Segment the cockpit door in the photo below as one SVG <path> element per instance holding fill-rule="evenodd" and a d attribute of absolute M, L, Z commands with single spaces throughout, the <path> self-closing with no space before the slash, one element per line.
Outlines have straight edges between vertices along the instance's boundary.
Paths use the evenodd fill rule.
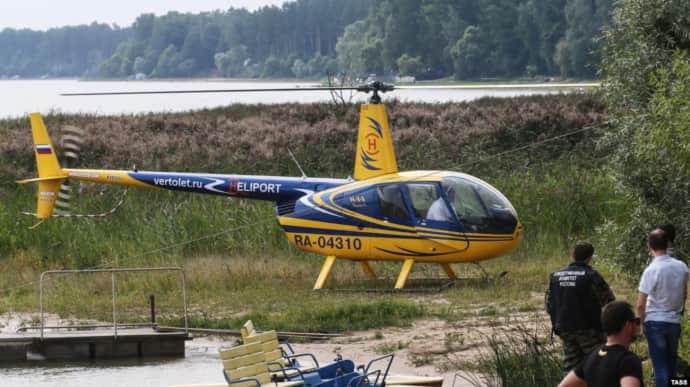
<path fill-rule="evenodd" d="M 465 245 L 460 248 L 465 248 L 469 247 L 469 242 L 460 226 L 455 210 L 450 204 L 448 195 L 442 191 L 440 184 L 433 182 L 414 182 L 406 184 L 408 198 L 413 210 L 414 220 L 418 233 L 431 239 L 436 239 L 450 241 L 456 246 L 460 240 Z"/>
<path fill-rule="evenodd" d="M 413 220 L 408 206 L 406 202 L 401 184 L 395 183 L 377 186 L 376 190 L 378 197 L 379 211 L 380 209 L 379 217 L 385 221 L 405 225 L 412 225 Z"/>

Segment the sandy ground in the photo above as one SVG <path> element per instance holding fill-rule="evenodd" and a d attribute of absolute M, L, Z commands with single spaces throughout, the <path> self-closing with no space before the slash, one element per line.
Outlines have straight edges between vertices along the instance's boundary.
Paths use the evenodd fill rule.
<path fill-rule="evenodd" d="M 11 334 L 16 332 L 20 327 L 27 326 L 36 326 L 40 325 L 40 313 L 6 313 L 4 314 L 0 314 L 0 334 Z M 67 325 L 71 322 L 60 319 L 58 315 L 46 313 L 44 314 L 45 326 Z M 84 324 L 90 323 L 87 320 Z"/>
<path fill-rule="evenodd" d="M 356 364 L 366 363 L 371 359 L 387 353 L 395 353 L 391 373 L 424 376 L 444 376 L 443 387 L 463 387 L 474 385 L 459 376 L 480 377 L 463 370 L 467 369 L 466 363 L 475 361 L 482 351 L 486 350 L 486 339 L 491 336 L 508 334 L 518 326 L 543 331 L 543 317 L 539 314 L 517 314 L 511 315 L 509 319 L 494 317 L 477 317 L 455 322 L 436 320 L 417 321 L 411 327 L 399 328 L 388 328 L 380 330 L 353 333 L 325 343 L 312 343 L 295 345 L 297 351 L 317 353 L 317 358 L 333 358 L 338 352 L 346 358 L 357 359 Z"/>

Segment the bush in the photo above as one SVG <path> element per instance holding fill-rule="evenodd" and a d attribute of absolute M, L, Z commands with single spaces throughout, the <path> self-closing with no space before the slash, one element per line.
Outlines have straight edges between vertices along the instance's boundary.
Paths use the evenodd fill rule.
<path fill-rule="evenodd" d="M 614 128 L 605 139 L 604 144 L 615 148 L 613 167 L 622 186 L 626 189 L 631 201 L 638 204 L 631 220 L 620 236 L 617 261 L 634 274 L 639 274 L 648 257 L 645 247 L 645 235 L 658 223 L 674 223 L 678 231 L 676 239 L 677 248 L 682 251 L 690 250 L 690 150 L 688 146 L 690 113 L 690 42 L 688 14 L 690 2 L 677 0 L 651 0 L 647 1 L 625 0 L 617 4 L 611 26 L 606 30 L 601 69 L 606 78 L 605 99 L 612 114 Z"/>
<path fill-rule="evenodd" d="M 521 325 L 509 334 L 493 335 L 487 338 L 487 342 L 489 349 L 480 353 L 477 371 L 480 375 L 459 374 L 458 376 L 476 387 L 533 387 L 554 386 L 558 384 L 562 377 L 562 369 L 555 344 L 550 344 L 539 338 L 536 333 Z"/>

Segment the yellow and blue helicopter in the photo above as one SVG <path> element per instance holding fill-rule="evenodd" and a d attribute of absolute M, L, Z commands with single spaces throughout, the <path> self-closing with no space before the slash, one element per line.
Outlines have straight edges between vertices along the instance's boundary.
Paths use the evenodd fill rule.
<path fill-rule="evenodd" d="M 99 183 L 175 190 L 275 202 L 278 221 L 291 244 L 297 248 L 327 256 L 313 289 L 322 289 L 337 258 L 359 261 L 365 273 L 376 278 L 369 261 L 401 261 L 402 266 L 395 285 L 395 289 L 403 289 L 414 263 L 432 263 L 440 265 L 449 278 L 456 279 L 451 263 L 473 263 L 507 254 L 518 246 L 522 238 L 522 227 L 515 209 L 504 195 L 486 182 L 467 174 L 447 171 L 421 171 L 399 172 L 386 110 L 378 94 L 393 90 L 392 86 L 377 81 L 351 89 L 372 94 L 368 102 L 361 104 L 354 172 L 348 179 L 219 174 L 62 168 L 40 114 L 34 113 L 30 116 L 38 174 L 38 178 L 23 180 L 18 183 L 38 183 L 37 208 L 36 217 L 42 220 L 51 217 L 61 185 L 67 179 Z M 123 92 L 107 94 L 130 94 L 143 92 Z M 213 90 L 212 92 L 239 90 Z"/>

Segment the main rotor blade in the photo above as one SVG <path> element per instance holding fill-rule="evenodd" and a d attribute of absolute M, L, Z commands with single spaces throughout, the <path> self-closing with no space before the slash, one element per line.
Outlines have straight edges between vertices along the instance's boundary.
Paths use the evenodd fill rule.
<path fill-rule="evenodd" d="M 187 94 L 210 93 L 237 93 L 260 92 L 282 92 L 305 91 L 328 91 L 351 90 L 358 90 L 358 87 L 303 87 L 301 88 L 270 88 L 248 89 L 207 89 L 185 90 L 163 90 L 157 91 L 153 90 L 145 91 L 132 91 L 110 92 L 87 92 L 65 93 L 59 94 L 62 96 L 82 96 L 117 95 L 132 95 L 155 94 Z"/>
<path fill-rule="evenodd" d="M 537 89 L 560 88 L 579 88 L 600 87 L 601 83 L 597 82 L 579 83 L 529 83 L 513 84 L 509 83 L 497 84 L 475 84 L 443 85 L 413 85 L 395 86 L 396 90 L 402 89 L 413 90 L 451 90 L 455 89 L 459 90 L 474 89 Z"/>
<path fill-rule="evenodd" d="M 159 90 L 106 92 L 85 92 L 65 93 L 59 94 L 62 96 L 94 96 L 117 95 L 137 95 L 160 94 L 190 94 L 213 93 L 242 93 L 265 92 L 284 92 L 307 91 L 341 91 L 348 90 L 369 92 L 372 91 L 371 86 L 363 85 L 358 86 L 338 87 L 308 87 L 274 88 L 236 89 L 202 89 L 180 90 Z M 602 85 L 596 81 L 589 83 L 538 83 L 512 84 L 508 83 L 504 84 L 475 84 L 453 85 L 405 85 L 401 86 L 387 85 L 388 89 L 379 89 L 378 92 L 384 93 L 396 90 L 467 90 L 476 89 L 480 90 L 493 89 L 546 89 L 598 87 Z"/>

